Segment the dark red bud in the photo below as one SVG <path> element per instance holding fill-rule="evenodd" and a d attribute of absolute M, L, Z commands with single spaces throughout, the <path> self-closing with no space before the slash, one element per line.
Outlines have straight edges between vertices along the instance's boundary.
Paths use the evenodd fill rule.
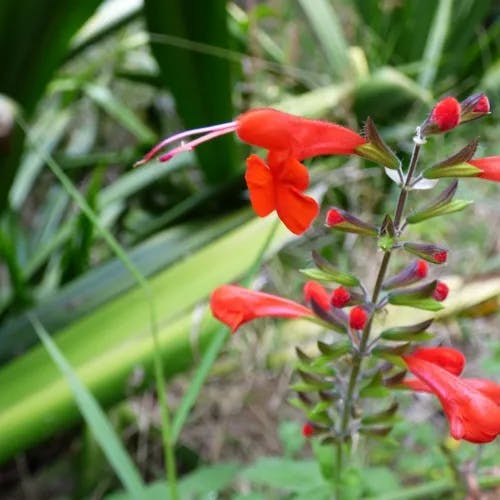
<path fill-rule="evenodd" d="M 445 300 L 447 297 L 449 292 L 449 288 L 444 282 L 438 281 L 438 282 L 432 296 L 435 300 L 440 302 Z"/>
<path fill-rule="evenodd" d="M 418 260 L 417 263 L 416 271 L 416 275 L 420 278 L 424 278 L 427 276 L 428 272 L 428 265 L 426 261 L 422 260 Z"/>
<path fill-rule="evenodd" d="M 349 316 L 349 324 L 351 328 L 357 330 L 361 330 L 365 327 L 368 317 L 367 312 L 360 306 L 356 306 L 351 309 Z"/>
<path fill-rule="evenodd" d="M 433 256 L 434 260 L 438 263 L 442 263 L 446 262 L 448 253 L 445 251 L 440 251 L 433 254 Z"/>
<path fill-rule="evenodd" d="M 337 308 L 341 308 L 347 305 L 351 298 L 351 294 L 346 288 L 342 287 L 337 287 L 339 288 L 334 289 L 331 296 L 331 302 L 332 306 Z"/>
<path fill-rule="evenodd" d="M 334 209 L 330 209 L 327 213 L 326 220 L 326 225 L 329 226 L 333 226 L 340 223 L 345 221 L 344 217 L 338 210 Z"/>
<path fill-rule="evenodd" d="M 478 101 L 473 108 L 472 111 L 476 113 L 489 113 L 490 111 L 490 105 L 488 97 L 486 95 L 482 95 Z"/>

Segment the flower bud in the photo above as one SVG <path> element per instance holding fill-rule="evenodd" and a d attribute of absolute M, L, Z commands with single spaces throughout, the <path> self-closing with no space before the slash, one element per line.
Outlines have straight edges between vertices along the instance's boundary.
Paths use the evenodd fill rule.
<path fill-rule="evenodd" d="M 365 326 L 368 319 L 368 314 L 362 306 L 356 306 L 351 309 L 349 316 L 349 324 L 352 329 L 358 330 L 362 330 Z"/>
<path fill-rule="evenodd" d="M 490 103 L 488 98 L 485 94 L 481 93 L 477 93 L 470 96 L 461 103 L 462 112 L 461 117 L 461 123 L 469 121 L 474 120 L 490 113 Z"/>
<path fill-rule="evenodd" d="M 331 305 L 337 308 L 341 308 L 347 305 L 351 298 L 351 294 L 346 288 L 342 287 L 337 287 L 339 288 L 334 289 L 331 296 Z"/>
<path fill-rule="evenodd" d="M 338 208 L 332 208 L 327 213 L 325 224 L 329 227 L 342 231 L 351 233 L 362 234 L 370 236 L 377 236 L 378 232 L 377 228 L 373 225 L 364 222 L 348 212 Z"/>
<path fill-rule="evenodd" d="M 421 130 L 422 134 L 426 135 L 444 132 L 453 129 L 460 123 L 461 111 L 460 103 L 453 97 L 446 97 L 439 101 L 434 107 L 431 113 L 424 123 Z"/>
<path fill-rule="evenodd" d="M 305 423 L 302 428 L 302 434 L 305 438 L 309 438 L 314 435 L 314 430 L 313 426 L 309 423 Z"/>
<path fill-rule="evenodd" d="M 416 255 L 429 262 L 436 264 L 441 264 L 446 262 L 448 253 L 446 249 L 432 244 L 407 242 L 403 244 L 404 249 L 411 253 Z"/>
<path fill-rule="evenodd" d="M 447 297 L 449 292 L 449 288 L 444 282 L 440 281 L 438 281 L 435 289 L 432 295 L 432 296 L 435 300 L 440 302 L 444 301 Z"/>
<path fill-rule="evenodd" d="M 384 281 L 383 285 L 383 289 L 388 290 L 408 285 L 416 282 L 426 277 L 428 273 L 428 263 L 420 259 L 411 263 L 400 272 Z"/>

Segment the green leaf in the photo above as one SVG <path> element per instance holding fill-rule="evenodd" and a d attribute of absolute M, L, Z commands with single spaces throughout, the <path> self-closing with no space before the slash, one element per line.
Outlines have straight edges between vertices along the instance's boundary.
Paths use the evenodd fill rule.
<path fill-rule="evenodd" d="M 355 286 L 359 285 L 359 280 L 354 276 L 348 273 L 340 271 L 332 271 L 334 270 L 325 271 L 314 268 L 308 269 L 300 269 L 299 271 L 306 276 L 314 280 L 320 281 L 331 282 L 336 282 L 343 285 L 348 286 Z"/>
<path fill-rule="evenodd" d="M 425 338 L 432 338 L 434 335 L 424 332 L 431 324 L 433 320 L 432 319 L 414 325 L 395 327 L 384 330 L 380 335 L 383 339 L 387 340 L 398 341 L 405 340 L 403 341 L 422 340 Z"/>
<path fill-rule="evenodd" d="M 65 0 L 2 0 L 0 7 L 0 60 L 2 64 L 0 75 L 0 94 L 5 94 L 19 104 L 27 116 L 31 116 L 37 104 L 44 93 L 47 85 L 64 58 L 72 38 L 77 31 L 90 17 L 102 0 L 91 0 L 76 3 L 69 9 Z M 6 150 L 0 149 L 0 162 L 2 166 L 2 181 L 0 185 L 0 214 L 7 205 L 7 198 L 18 167 L 23 145 L 22 133 L 19 127 L 14 127 L 9 134 L 10 147 Z"/>
<path fill-rule="evenodd" d="M 338 17 L 332 4 L 326 0 L 316 0 L 313 2 L 306 0 L 298 0 L 309 21 L 324 53 L 331 71 L 337 78 L 343 80 L 350 75 L 350 64 L 348 56 L 348 43 L 344 37 L 342 25 Z"/>
<path fill-rule="evenodd" d="M 129 455 L 114 431 L 108 419 L 89 390 L 83 385 L 70 365 L 37 318 L 33 317 L 31 321 L 36 332 L 52 360 L 64 376 L 72 392 L 79 409 L 87 424 L 92 431 L 96 440 L 99 444 L 113 469 L 130 495 L 140 498 L 143 493 L 143 482 Z"/>
<path fill-rule="evenodd" d="M 88 96 L 101 107 L 121 125 L 130 132 L 142 142 L 147 144 L 155 142 L 156 134 L 138 118 L 136 114 L 124 103 L 120 102 L 110 90 L 110 89 L 104 86 L 91 83 L 84 85 L 83 89 Z"/>
<path fill-rule="evenodd" d="M 359 393 L 360 397 L 365 398 L 381 398 L 386 397 L 391 393 L 383 384 L 382 374 L 379 370 L 373 377 L 362 383 Z"/>
<path fill-rule="evenodd" d="M 346 354 L 350 352 L 352 348 L 352 345 L 350 341 L 340 341 L 332 343 L 326 343 L 318 340 L 317 344 L 320 351 L 325 359 L 329 361 L 333 361 Z"/>
<path fill-rule="evenodd" d="M 430 88 L 434 81 L 439 65 L 445 41 L 449 30 L 452 19 L 452 14 L 453 0 L 439 0 L 436 6 L 435 15 L 431 28 L 428 34 L 427 41 L 424 52 L 422 56 L 422 66 L 419 78 L 419 84 L 425 88 Z"/>

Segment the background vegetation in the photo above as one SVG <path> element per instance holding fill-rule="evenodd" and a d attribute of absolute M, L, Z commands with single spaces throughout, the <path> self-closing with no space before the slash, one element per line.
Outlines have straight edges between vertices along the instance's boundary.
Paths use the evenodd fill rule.
<path fill-rule="evenodd" d="M 243 2 L 176 0 L 93 0 L 71 4 L 57 0 L 4 0 L 0 6 L 0 169 L 0 462 L 0 490 L 9 498 L 125 498 L 117 490 L 145 498 L 144 483 L 155 483 L 148 491 L 151 498 L 166 498 L 161 442 L 169 442 L 177 457 L 181 498 L 258 498 L 321 498 L 322 476 L 300 434 L 301 415 L 285 404 L 291 373 L 290 347 L 318 335 L 301 325 L 257 324 L 224 346 L 229 334 L 207 317 L 205 302 L 211 290 L 221 283 L 240 280 L 299 299 L 303 282 L 296 271 L 309 259 L 309 249 L 326 245 L 320 223 L 302 239 L 295 238 L 270 218 L 256 220 L 249 208 L 242 175 L 246 149 L 228 136 L 164 164 L 155 162 L 134 170 L 131 165 L 161 137 L 181 129 L 227 121 L 251 106 L 273 106 L 293 113 L 336 121 L 359 130 L 369 114 L 390 144 L 406 152 L 411 134 L 437 98 L 450 93 L 461 98 L 481 89 L 492 101 L 493 117 L 453 134 L 455 141 L 433 140 L 427 160 L 441 159 L 480 134 L 482 156 L 498 153 L 499 124 L 495 108 L 500 99 L 500 10 L 493 0 L 344 1 L 338 0 Z M 452 250 L 445 273 L 464 277 L 443 315 L 440 333 L 444 341 L 459 345 L 475 360 L 472 371 L 498 377 L 500 342 L 496 317 L 500 287 L 498 186 L 472 182 L 460 186 L 462 198 L 477 200 L 472 209 L 448 219 L 414 227 L 415 238 L 445 241 Z M 453 489 L 450 460 L 480 473 L 480 483 L 493 489 L 498 472 L 498 443 L 485 447 L 481 455 L 473 445 L 441 442 L 443 419 L 432 406 L 406 398 L 407 411 L 390 436 L 361 443 L 353 467 L 353 498 L 438 498 Z M 310 165 L 316 191 L 324 200 L 366 216 L 395 202 L 391 182 L 362 160 L 317 159 Z M 372 253 L 348 237 L 337 236 L 331 257 L 349 259 L 364 274 L 370 276 Z M 170 418 L 160 412 L 153 385 L 162 393 L 161 372 L 168 376 Z M 323 464 L 324 449 L 314 450 Z"/>

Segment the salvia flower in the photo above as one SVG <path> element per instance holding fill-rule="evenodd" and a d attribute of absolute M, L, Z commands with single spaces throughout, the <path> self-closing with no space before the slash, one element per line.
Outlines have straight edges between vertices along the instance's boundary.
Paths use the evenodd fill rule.
<path fill-rule="evenodd" d="M 452 129 L 459 125 L 461 116 L 461 104 L 453 97 L 445 97 L 436 104 L 421 128 L 422 134 L 426 135 L 444 132 Z"/>
<path fill-rule="evenodd" d="M 357 330 L 362 330 L 365 326 L 368 319 L 368 314 L 364 308 L 360 306 L 356 306 L 351 309 L 349 316 L 349 325 L 352 329 Z"/>
<path fill-rule="evenodd" d="M 491 156 L 464 161 L 450 165 L 438 165 L 430 167 L 423 172 L 423 176 L 430 179 L 445 178 L 475 177 L 496 182 L 500 182 L 500 156 Z"/>
<path fill-rule="evenodd" d="M 426 360 L 415 354 L 402 356 L 408 368 L 426 387 L 431 392 L 437 396 L 441 403 L 448 420 L 452 437 L 469 441 L 475 443 L 485 443 L 493 441 L 500 432 L 500 406 L 498 402 L 500 398 L 500 385 L 488 381 L 479 383 L 475 380 L 461 379 L 440 365 Z"/>
<path fill-rule="evenodd" d="M 313 316 L 313 311 L 302 305 L 290 300 L 281 297 L 266 293 L 247 289 L 234 285 L 223 285 L 215 290 L 211 296 L 210 305 L 213 316 L 223 323 L 230 327 L 231 333 L 235 333 L 240 326 L 255 319 L 263 317 L 298 318 L 308 316 Z"/>
<path fill-rule="evenodd" d="M 222 135 L 233 132 L 244 142 L 268 150 L 266 162 L 254 154 L 248 158 L 245 178 L 250 194 L 251 204 L 258 216 L 264 217 L 275 210 L 279 217 L 291 232 L 301 234 L 308 228 L 319 212 L 317 201 L 303 194 L 310 184 L 307 170 L 300 162 L 304 159 L 319 155 L 333 155 L 356 154 L 356 148 L 367 143 L 366 139 L 355 132 L 337 124 L 324 121 L 307 119 L 269 108 L 260 108 L 243 113 L 234 121 L 209 127 L 205 127 L 180 133 L 165 139 L 153 148 L 137 165 L 145 163 L 173 143 L 195 136 L 199 137 L 181 144 L 159 156 L 159 161 L 166 161 L 183 152 L 192 150 L 199 145 Z"/>

